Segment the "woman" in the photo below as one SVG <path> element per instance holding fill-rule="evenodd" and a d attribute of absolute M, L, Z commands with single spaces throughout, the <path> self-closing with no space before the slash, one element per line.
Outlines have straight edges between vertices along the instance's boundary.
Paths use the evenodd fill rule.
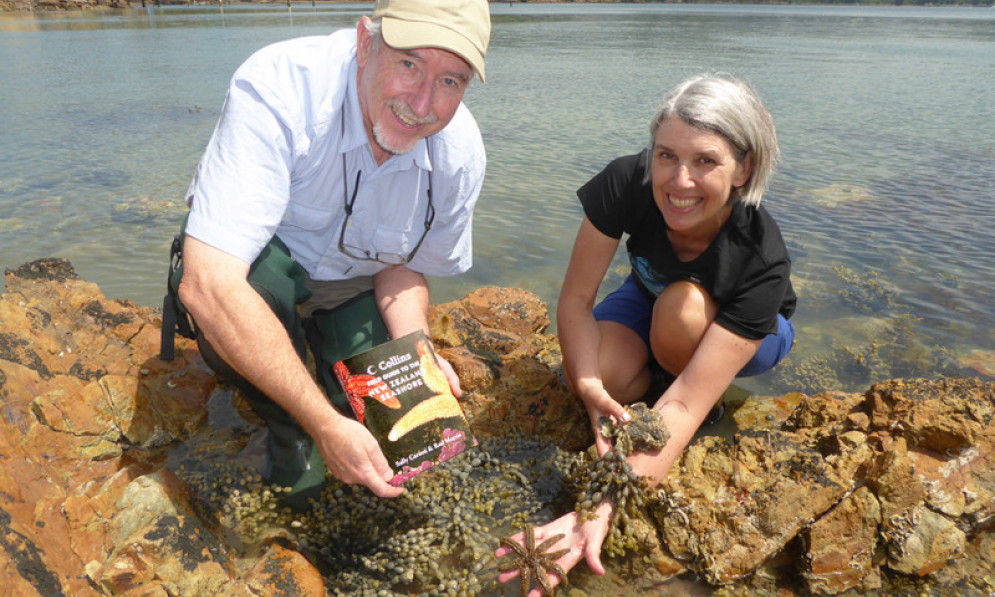
<path fill-rule="evenodd" d="M 772 118 L 747 85 L 729 76 L 698 76 L 681 83 L 666 97 L 650 123 L 650 147 L 639 154 L 617 158 L 577 192 L 585 211 L 562 288 L 557 317 L 565 379 L 587 408 L 601 456 L 611 447 L 596 425 L 601 415 L 627 421 L 625 405 L 644 398 L 656 377 L 673 379 L 665 391 L 647 396 L 660 413 L 672 436 L 665 447 L 653 453 L 635 453 L 628 459 L 637 473 L 661 481 L 734 378 L 767 372 L 788 353 L 795 337 L 790 318 L 796 301 L 789 277 L 790 261 L 777 224 L 759 203 L 779 154 Z M 608 530 L 613 505 L 607 500 L 597 507 L 598 518 L 582 523 L 574 511 L 536 530 L 536 543 L 560 533 L 566 536 L 549 550 L 570 549 L 558 561 L 567 572 L 584 557 L 593 571 L 604 574 L 599 552 Z M 595 307 L 595 297 L 623 235 L 628 235 L 626 245 L 633 270 L 621 286 Z M 515 571 L 501 574 L 502 583 L 515 576 Z"/>

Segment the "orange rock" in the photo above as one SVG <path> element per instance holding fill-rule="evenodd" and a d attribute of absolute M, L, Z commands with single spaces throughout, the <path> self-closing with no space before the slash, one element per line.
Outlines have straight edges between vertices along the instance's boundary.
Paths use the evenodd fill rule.
<path fill-rule="evenodd" d="M 244 429 L 204 434 L 209 400 L 226 400 L 192 341 L 177 337 L 176 358 L 168 363 L 158 359 L 159 316 L 155 309 L 104 298 L 96 286 L 77 278 L 66 260 L 41 260 L 6 273 L 6 292 L 0 298 L 0 585 L 3 595 L 63 594 L 150 597 L 179 594 L 258 595 L 323 595 L 322 577 L 285 539 L 270 543 L 261 556 L 245 554 L 196 514 L 187 489 L 167 467 L 165 446 L 182 447 L 193 460 L 236 452 L 248 439 Z M 773 562 L 805 572 L 811 588 L 873 590 L 882 565 L 910 575 L 943 574 L 962 552 L 991 552 L 988 527 L 995 516 L 995 383 L 948 379 L 944 380 L 894 380 L 877 384 L 863 395 L 831 393 L 748 399 L 736 412 L 737 436 L 700 436 L 685 451 L 662 485 L 661 500 L 653 514 L 665 552 L 646 564 L 667 576 L 685 566 L 715 584 L 738 582 Z M 516 431 L 542 436 L 573 452 L 585 449 L 593 441 L 587 415 L 559 378 L 560 356 L 556 338 L 544 332 L 549 323 L 546 306 L 528 291 L 485 287 L 460 300 L 430 308 L 433 339 L 464 380 L 463 406 L 477 435 L 502 435 Z M 882 546 L 888 556 L 883 562 L 866 558 L 871 545 Z M 798 534 L 807 539 L 809 559 L 797 557 Z M 210 435 L 213 443 L 181 442 Z M 990 559 L 978 564 L 990 571 Z"/>
<path fill-rule="evenodd" d="M 245 575 L 245 582 L 256 594 L 277 597 L 324 597 L 326 590 L 320 572 L 301 554 L 275 542 L 270 544 L 267 550 L 252 569 Z"/>
<path fill-rule="evenodd" d="M 881 520 L 881 514 L 876 497 L 865 487 L 861 487 L 836 506 L 802 533 L 808 553 L 806 576 L 810 590 L 816 594 L 836 594 L 858 587 L 873 570 L 873 558 L 877 541 L 877 526 Z"/>

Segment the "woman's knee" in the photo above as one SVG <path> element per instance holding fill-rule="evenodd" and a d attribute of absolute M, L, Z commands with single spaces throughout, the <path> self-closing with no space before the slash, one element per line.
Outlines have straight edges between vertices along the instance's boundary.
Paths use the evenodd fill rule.
<path fill-rule="evenodd" d="M 654 324 L 658 322 L 689 327 L 695 327 L 706 328 L 714 319 L 717 313 L 718 306 L 715 301 L 701 285 L 688 281 L 678 281 L 667 286 L 657 299 L 654 305 Z"/>
<path fill-rule="evenodd" d="M 708 328 L 714 320 L 719 306 L 701 285 L 687 281 L 680 281 L 668 285 L 657 299 L 654 306 L 650 337 L 653 355 L 663 368 L 674 374 L 679 374 L 690 359 Z"/>

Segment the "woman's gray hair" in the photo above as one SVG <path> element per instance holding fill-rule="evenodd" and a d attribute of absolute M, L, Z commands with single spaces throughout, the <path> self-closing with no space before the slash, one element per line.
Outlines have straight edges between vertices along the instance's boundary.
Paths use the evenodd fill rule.
<path fill-rule="evenodd" d="M 738 199 L 749 205 L 759 205 L 780 155 L 775 128 L 771 116 L 751 87 L 744 82 L 728 74 L 697 75 L 678 85 L 662 101 L 650 123 L 650 149 L 648 153 L 646 172 L 649 178 L 656 135 L 664 119 L 674 117 L 693 127 L 720 135 L 730 144 L 738 162 L 743 163 L 748 154 L 752 154 L 752 173 L 743 187 L 733 189 L 729 199 Z"/>

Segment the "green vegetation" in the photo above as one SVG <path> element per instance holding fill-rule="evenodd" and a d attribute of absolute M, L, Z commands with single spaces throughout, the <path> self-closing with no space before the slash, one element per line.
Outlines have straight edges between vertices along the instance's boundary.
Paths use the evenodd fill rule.
<path fill-rule="evenodd" d="M 864 390 L 871 384 L 888 379 L 964 375 L 950 349 L 924 339 L 915 326 L 920 321 L 912 312 L 912 307 L 903 303 L 898 290 L 886 284 L 873 272 L 857 272 L 838 264 L 833 268 L 841 281 L 837 291 L 840 302 L 849 309 L 878 324 L 869 337 L 843 342 L 835 339 L 828 351 L 815 354 L 792 353 L 772 372 L 772 385 L 775 392 L 801 391 L 809 394 L 832 390 L 855 392 Z"/>

